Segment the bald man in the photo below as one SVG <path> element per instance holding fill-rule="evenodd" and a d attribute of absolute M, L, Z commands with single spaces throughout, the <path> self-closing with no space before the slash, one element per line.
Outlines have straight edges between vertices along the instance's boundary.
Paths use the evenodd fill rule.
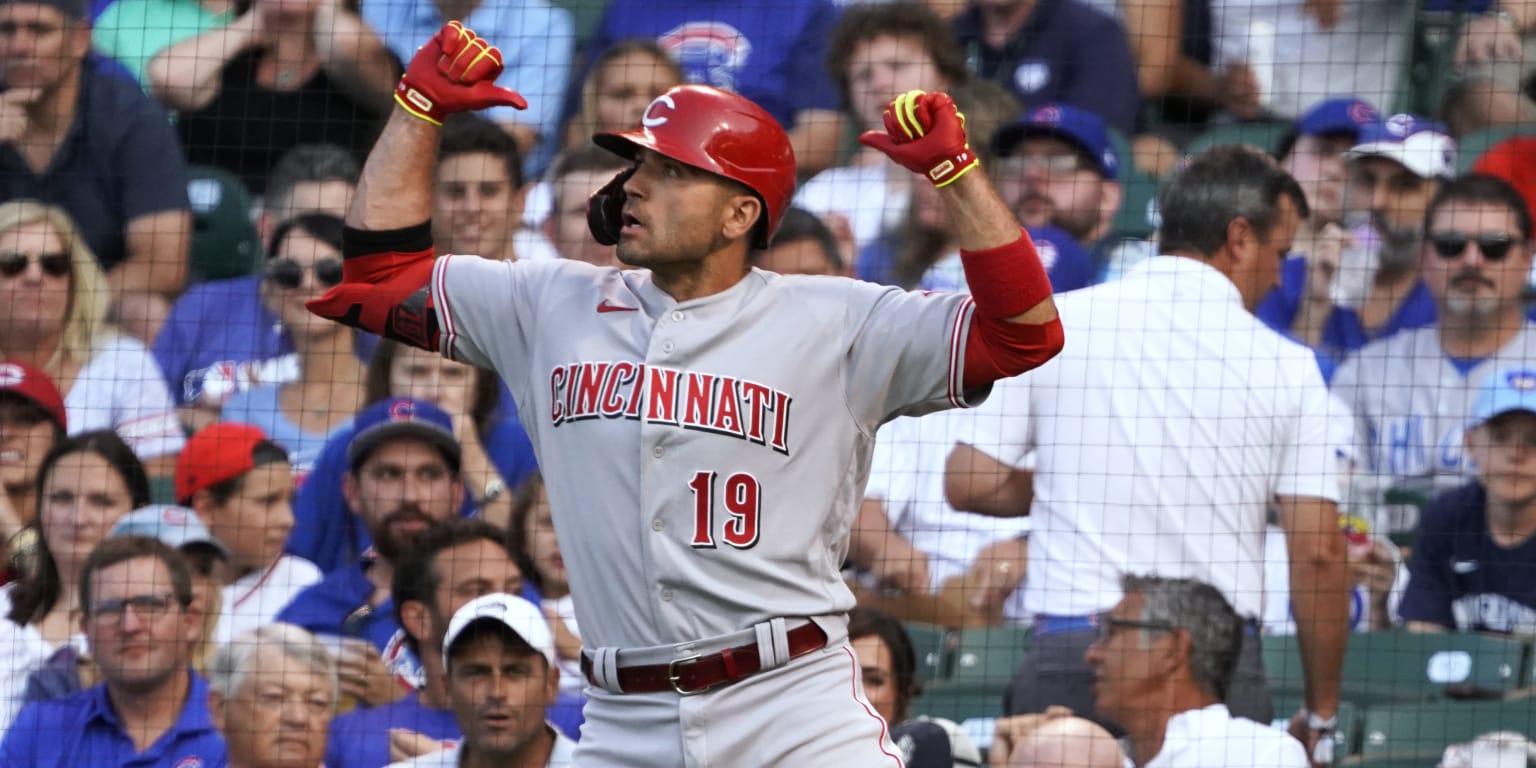
<path fill-rule="evenodd" d="M 1015 744 L 1009 755 L 1008 768 L 1123 768 L 1124 757 L 1116 741 L 1107 730 L 1091 721 L 1077 717 L 1050 718 L 1031 731 Z"/>

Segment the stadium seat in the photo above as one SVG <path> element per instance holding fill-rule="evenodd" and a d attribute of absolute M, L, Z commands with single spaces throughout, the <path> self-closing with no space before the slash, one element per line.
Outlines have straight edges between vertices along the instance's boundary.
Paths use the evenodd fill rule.
<path fill-rule="evenodd" d="M 919 681 L 925 683 L 943 678 L 946 674 L 949 656 L 947 645 L 949 630 L 940 626 L 918 623 L 907 623 L 903 625 L 912 642 L 916 658 L 916 676 Z"/>
<path fill-rule="evenodd" d="M 1465 174 L 1471 171 L 1473 166 L 1487 150 L 1499 142 L 1521 132 L 1519 126 L 1498 126 L 1470 133 L 1457 140 L 1457 172 Z"/>
<path fill-rule="evenodd" d="M 1005 679 L 999 682 L 983 684 L 948 681 L 937 681 L 926 686 L 922 693 L 912 701 L 912 714 L 949 719 L 961 724 L 970 719 L 999 717 L 1003 715 L 1002 699 L 1009 680 Z"/>
<path fill-rule="evenodd" d="M 1288 122 L 1272 122 L 1237 123 L 1217 126 L 1209 129 L 1192 139 L 1185 149 L 1186 156 L 1193 156 L 1213 147 L 1234 144 L 1245 144 L 1273 154 L 1282 140 L 1292 129 L 1292 124 Z"/>
<path fill-rule="evenodd" d="M 192 210 L 193 230 L 191 249 L 191 282 L 203 282 L 252 274 L 259 269 L 263 261 L 263 254 L 251 213 L 253 205 L 249 194 L 236 176 L 218 168 L 194 165 L 188 168 L 188 193 Z"/>
<path fill-rule="evenodd" d="M 1155 202 L 1162 183 L 1158 178 L 1127 165 L 1122 165 L 1120 180 L 1123 192 L 1121 206 L 1113 221 L 1111 231 L 1117 239 L 1146 239 L 1157 229 L 1160 222 Z"/>
<path fill-rule="evenodd" d="M 1433 765 L 1448 745 L 1469 742 L 1480 734 L 1503 730 L 1515 731 L 1528 736 L 1536 733 L 1536 698 L 1509 701 L 1445 702 L 1367 708 L 1363 715 L 1360 764 L 1383 766 L 1417 759 L 1419 765 Z"/>
<path fill-rule="evenodd" d="M 1032 641 L 1032 632 L 1028 628 L 1006 627 L 968 628 L 955 633 L 953 659 L 947 680 L 960 684 L 979 685 L 996 684 L 1003 688 L 1011 681 Z"/>
<path fill-rule="evenodd" d="M 1411 548 L 1416 541 L 1423 514 L 1431 498 L 1420 490 L 1402 488 L 1392 488 L 1382 492 L 1381 505 L 1376 511 L 1375 516 L 1381 533 L 1385 534 L 1397 546 Z"/>
<path fill-rule="evenodd" d="M 1341 696 L 1366 708 L 1380 704 L 1427 702 L 1451 696 L 1498 696 L 1532 684 L 1526 646 L 1518 641 L 1500 637 L 1455 633 L 1411 633 L 1400 631 L 1352 633 L 1344 664 Z M 1264 638 L 1265 667 L 1272 695 L 1279 698 L 1300 696 L 1304 685 L 1296 637 L 1274 636 Z"/>

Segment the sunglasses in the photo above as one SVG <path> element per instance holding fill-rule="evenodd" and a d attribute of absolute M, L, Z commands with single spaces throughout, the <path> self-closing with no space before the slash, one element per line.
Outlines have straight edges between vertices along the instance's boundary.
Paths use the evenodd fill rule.
<path fill-rule="evenodd" d="M 287 257 L 280 257 L 269 260 L 266 267 L 266 279 L 278 286 L 290 290 L 297 289 L 302 283 L 306 268 L 295 260 Z M 343 263 L 341 259 L 330 257 L 319 259 L 311 268 L 317 281 L 325 287 L 334 287 L 343 280 Z"/>
<path fill-rule="evenodd" d="M 1502 261 L 1516 244 L 1520 241 L 1506 234 L 1485 234 L 1473 236 L 1458 232 L 1447 232 L 1431 233 L 1429 239 L 1435 251 L 1440 258 L 1448 260 L 1462 257 L 1469 243 L 1476 243 L 1484 260 L 1492 262 Z"/>
<path fill-rule="evenodd" d="M 68 276 L 73 268 L 70 253 L 47 253 L 35 255 L 21 252 L 10 252 L 0 256 L 0 275 L 8 278 L 15 277 L 25 272 L 30 263 L 35 261 L 46 275 L 57 278 Z"/>

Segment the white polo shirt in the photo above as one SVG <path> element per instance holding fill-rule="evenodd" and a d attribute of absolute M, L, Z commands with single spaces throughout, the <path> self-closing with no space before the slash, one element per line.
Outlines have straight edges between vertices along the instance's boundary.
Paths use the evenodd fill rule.
<path fill-rule="evenodd" d="M 1168 720 L 1161 750 L 1144 768 L 1307 768 L 1310 764 L 1303 745 L 1287 733 L 1251 720 L 1232 717 L 1226 706 L 1219 703 L 1204 708 L 1181 712 Z"/>
<path fill-rule="evenodd" d="M 1031 448 L 1036 461 L 1025 609 L 1033 614 L 1084 615 L 1111 609 L 1120 598 L 1119 578 L 1125 573 L 1196 578 L 1216 586 L 1247 618 L 1262 616 L 1264 584 L 1264 532 L 1268 505 L 1277 495 L 1338 499 L 1337 471 L 1327 425 L 1328 397 L 1312 352 L 1263 325 L 1244 308 L 1235 285 L 1213 267 L 1190 258 L 1160 255 L 1134 266 L 1122 280 L 1056 296 L 1067 342 L 1062 354 L 1037 370 L 999 383 L 975 417 L 993 419 L 1007 439 L 998 460 L 1020 467 Z"/>
<path fill-rule="evenodd" d="M 222 588 L 222 611 L 213 636 L 217 643 L 226 644 L 248 631 L 274 621 L 279 613 L 301 592 L 322 580 L 322 575 L 318 568 L 305 558 L 284 554 L 266 569 L 252 572 Z"/>

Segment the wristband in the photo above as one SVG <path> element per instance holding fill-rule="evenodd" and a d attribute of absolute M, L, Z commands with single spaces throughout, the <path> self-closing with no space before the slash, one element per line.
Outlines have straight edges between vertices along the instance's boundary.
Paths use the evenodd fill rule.
<path fill-rule="evenodd" d="M 394 101 L 410 114 L 440 128 L 446 115 L 436 106 L 434 102 L 419 90 L 411 86 L 402 78 L 394 92 Z"/>
<path fill-rule="evenodd" d="M 1009 318 L 1023 313 L 1051 296 L 1052 290 L 1048 276 L 1028 234 L 1021 227 L 1020 238 L 1006 245 L 978 251 L 961 250 L 962 265 L 979 315 L 990 318 Z"/>
<path fill-rule="evenodd" d="M 1308 710 L 1306 712 L 1306 722 L 1309 729 L 1315 731 L 1325 731 L 1330 732 L 1336 729 L 1338 722 L 1337 715 L 1324 718 Z"/>

